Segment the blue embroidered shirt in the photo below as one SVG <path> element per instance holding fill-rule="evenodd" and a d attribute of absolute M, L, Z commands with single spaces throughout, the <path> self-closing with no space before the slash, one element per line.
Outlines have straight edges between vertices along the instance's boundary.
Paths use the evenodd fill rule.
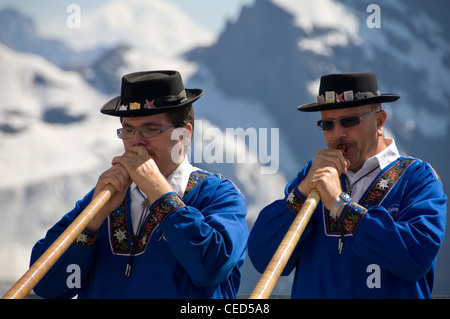
<path fill-rule="evenodd" d="M 400 157 L 380 171 L 358 202 L 352 202 L 345 207 L 338 220 L 331 218 L 320 201 L 298 244 L 285 267 L 283 276 L 295 271 L 292 289 L 292 298 L 430 298 L 432 292 L 436 257 L 443 240 L 446 223 L 446 197 L 441 183 L 430 165 L 417 159 Z M 306 176 L 311 166 L 311 160 L 286 187 L 284 199 L 278 200 L 267 206 L 260 213 L 249 236 L 248 249 L 249 257 L 257 270 L 262 273 L 265 269 L 278 246 L 305 200 L 297 187 Z M 339 253 L 339 239 L 345 243 Z M 345 190 L 345 178 L 343 177 L 342 185 Z"/>
<path fill-rule="evenodd" d="M 34 289 L 37 294 L 45 298 L 70 298 L 76 295 L 80 298 L 235 298 L 240 284 L 241 267 L 244 262 L 248 231 L 245 219 L 246 209 L 244 197 L 230 181 L 218 175 L 200 171 L 191 174 L 183 199 L 174 192 L 166 194 L 153 204 L 143 226 L 139 238 L 133 235 L 130 211 L 130 196 L 129 191 L 123 204 L 110 214 L 97 233 L 83 232 Z M 31 255 L 31 265 L 40 256 L 90 202 L 93 190 L 77 203 L 75 209 L 68 213 L 53 227 L 47 233 L 45 238 L 36 243 Z M 80 266 L 81 281 L 80 288 L 68 283 L 71 273 L 67 270 L 70 265 Z M 130 277 L 125 276 L 125 272 L 132 250 L 134 254 L 132 271 Z"/>

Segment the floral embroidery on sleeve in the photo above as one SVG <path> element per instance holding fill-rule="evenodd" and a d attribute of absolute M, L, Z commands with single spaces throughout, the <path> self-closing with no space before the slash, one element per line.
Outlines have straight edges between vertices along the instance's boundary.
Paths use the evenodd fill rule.
<path fill-rule="evenodd" d="M 344 228 L 346 232 L 350 232 L 348 233 L 354 234 L 362 219 L 367 211 L 367 209 L 360 205 L 356 203 L 351 203 L 345 212 L 343 212 L 343 217 L 340 223 Z"/>
<path fill-rule="evenodd" d="M 296 187 L 292 189 L 292 190 L 289 194 L 286 199 L 286 203 L 289 209 L 296 214 L 300 211 L 305 201 L 301 196 L 302 195 L 298 194 L 297 187 Z"/>
<path fill-rule="evenodd" d="M 151 219 L 158 224 L 162 223 L 166 216 L 172 212 L 182 207 L 185 207 L 185 205 L 178 195 L 174 193 L 172 193 L 164 197 L 151 208 Z"/>
<path fill-rule="evenodd" d="M 85 247 L 91 247 L 95 242 L 97 238 L 98 233 L 96 232 L 91 232 L 87 230 L 85 230 L 79 234 L 75 240 L 75 243 L 80 246 Z"/>

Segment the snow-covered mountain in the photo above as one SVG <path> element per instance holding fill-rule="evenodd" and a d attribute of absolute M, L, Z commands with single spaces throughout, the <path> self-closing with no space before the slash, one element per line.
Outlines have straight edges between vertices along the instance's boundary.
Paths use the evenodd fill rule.
<path fill-rule="evenodd" d="M 0 281 L 14 280 L 26 270 L 31 245 L 93 186 L 99 173 L 108 166 L 112 156 L 121 152 L 121 143 L 114 136 L 117 120 L 99 114 L 99 107 L 120 90 L 120 77 L 125 73 L 146 69 L 179 69 L 188 88 L 199 87 L 205 90 L 204 96 L 195 103 L 197 123 L 190 157 L 194 165 L 213 171 L 219 171 L 234 181 L 246 197 L 249 212 L 248 221 L 250 227 L 262 207 L 282 196 L 284 186 L 324 143 L 321 133 L 314 124 L 319 115 L 297 112 L 296 106 L 315 100 L 320 76 L 328 73 L 354 71 L 375 71 L 382 91 L 398 93 L 402 96 L 398 102 L 386 106 L 389 116 L 387 126 L 402 152 L 421 158 L 431 163 L 441 176 L 445 187 L 449 189 L 450 170 L 445 163 L 450 154 L 448 120 L 450 116 L 449 99 L 450 62 L 449 25 L 442 2 L 413 0 L 406 3 L 400 0 L 378 1 L 381 11 L 381 28 L 369 28 L 367 24 L 369 1 L 347 0 L 256 0 L 252 6 L 243 8 L 239 18 L 229 23 L 217 39 L 190 20 L 177 8 L 163 0 L 153 1 L 131 0 L 126 6 L 115 0 L 83 19 L 84 26 L 77 35 L 80 47 L 75 50 L 61 40 L 44 38 L 35 31 L 31 20 L 12 10 L 0 12 L 0 41 L 10 46 L 0 45 L 0 177 L 0 201 L 2 225 L 0 235 L 0 256 L 11 256 L 0 260 Z M 450 257 L 448 236 L 438 260 L 435 294 L 450 295 Z M 235 152 L 233 163 L 226 163 L 226 158 L 209 164 L 203 152 L 214 144 L 207 134 L 213 132 L 222 133 L 223 140 L 215 149 Z M 278 154 L 265 161 L 260 146 L 247 154 L 244 163 L 237 163 L 238 154 L 250 143 L 251 132 L 256 132 L 256 138 Z M 250 293 L 259 278 L 250 263 L 246 261 L 241 291 L 244 295 Z M 89 58 L 59 61 L 46 52 L 52 43 L 66 49 L 66 56 L 88 54 Z M 290 294 L 290 278 L 280 280 L 274 293 Z M 249 135 L 244 141 L 226 133 L 229 128 L 246 130 Z M 278 166 L 277 174 L 261 174 L 261 167 Z M 18 42 L 22 34 L 27 34 L 29 46 Z M 123 20 L 115 19 L 120 8 Z M 150 22 L 157 14 L 161 20 Z M 145 25 L 149 33 L 142 33 Z M 265 141 L 263 132 L 269 133 Z"/>
<path fill-rule="evenodd" d="M 0 201 L 2 226 L 0 245 L 0 282 L 17 276 L 27 268 L 31 241 L 43 235 L 46 227 L 60 216 L 60 211 L 66 211 L 95 181 L 88 175 L 97 174 L 108 165 L 111 157 L 120 150 L 120 143 L 114 139 L 114 131 L 119 122 L 101 117 L 97 109 L 106 98 L 85 81 L 80 74 L 62 70 L 39 56 L 16 52 L 0 43 L 0 63 L 1 77 L 0 94 L 3 98 L 0 107 Z"/>
<path fill-rule="evenodd" d="M 27 52 L 36 54 L 57 65 L 64 68 L 68 68 L 93 61 L 104 51 L 104 47 L 98 46 L 92 49 L 87 49 L 79 52 L 73 49 L 67 44 L 57 39 L 42 37 L 36 29 L 35 25 L 32 19 L 25 16 L 17 10 L 7 7 L 0 11 L 0 38 L 0 42 L 7 45 L 12 49 L 23 52 Z M 58 29 L 65 29 L 60 27 Z"/>
<path fill-rule="evenodd" d="M 74 173 L 92 168 L 96 163 L 96 159 L 99 154 L 86 154 L 82 161 L 76 159 L 85 147 L 89 147 L 83 137 L 92 134 L 91 140 L 97 144 L 103 144 L 102 139 L 109 137 L 103 129 L 96 134 L 91 133 L 89 126 L 98 127 L 102 123 L 111 123 L 100 118 L 98 107 L 106 98 L 85 81 L 79 73 L 64 71 L 39 56 L 15 52 L 0 43 L 0 68 L 2 72 L 2 83 L 0 87 L 0 94 L 3 98 L 0 113 L 0 132 L 3 137 L 0 142 L 2 150 L 0 172 L 2 179 L 0 183 L 0 188 L 19 186 L 29 183 L 39 182 L 49 177 L 53 178 L 65 175 L 67 171 Z M 69 143 L 67 138 L 74 133 L 74 128 L 86 132 Z"/>
<path fill-rule="evenodd" d="M 112 0 L 107 2 L 98 9 L 87 12 L 81 11 L 80 28 L 73 29 L 61 28 L 60 20 L 47 23 L 48 27 L 42 32 L 48 37 L 66 38 L 72 48 L 83 51 L 89 48 L 93 49 L 100 46 L 112 47 L 124 44 L 145 50 L 148 58 L 159 57 L 175 56 L 194 47 L 209 45 L 215 40 L 215 34 L 195 21 L 172 2 L 164 0 L 154 0 L 150 1 L 144 0 Z"/>
<path fill-rule="evenodd" d="M 396 137 L 401 140 L 403 149 L 425 159 L 429 156 L 430 152 L 422 148 L 431 142 L 434 146 L 440 145 L 449 135 L 448 125 L 449 109 L 447 102 L 449 90 L 446 84 L 450 81 L 449 62 L 450 46 L 446 20 L 440 21 L 426 15 L 419 7 L 423 2 L 418 2 L 414 10 L 398 1 L 390 1 L 388 5 L 382 7 L 382 27 L 378 29 L 369 29 L 366 24 L 366 7 L 359 1 L 350 1 L 347 8 L 337 1 L 317 1 L 314 9 L 321 10 L 316 20 L 310 19 L 310 10 L 304 1 L 272 1 L 257 1 L 253 7 L 244 9 L 238 21 L 229 24 L 214 46 L 193 51 L 189 56 L 210 70 L 222 90 L 228 94 L 251 97 L 264 103 L 273 116 L 282 121 L 286 131 L 298 131 L 297 135 L 291 135 L 292 147 L 297 150 L 298 157 L 305 153 L 305 159 L 310 157 L 311 151 L 296 147 L 298 136 L 307 136 L 311 129 L 309 116 L 296 111 L 295 106 L 315 100 L 318 89 L 318 79 L 325 73 L 353 71 L 376 71 L 382 92 L 398 92 L 403 96 L 395 106 L 385 105 L 392 113 L 388 126 Z M 326 19 L 335 12 L 341 20 Z M 440 158 L 438 162 L 430 160 L 436 166 L 443 164 Z M 415 24 L 411 26 L 409 20 L 414 17 Z M 315 150 L 317 141 L 310 143 Z M 340 17 L 341 11 L 345 12 L 345 16 Z M 321 23 L 321 19 L 329 23 Z"/>

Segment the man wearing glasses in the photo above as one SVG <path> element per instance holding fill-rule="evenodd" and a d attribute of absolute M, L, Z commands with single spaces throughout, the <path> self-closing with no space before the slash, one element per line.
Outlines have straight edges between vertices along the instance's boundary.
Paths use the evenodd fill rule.
<path fill-rule="evenodd" d="M 81 298 L 235 298 L 240 284 L 241 268 L 244 261 L 248 230 L 246 222 L 246 207 L 244 198 L 234 184 L 220 175 L 199 170 L 189 163 L 185 154 L 193 134 L 194 114 L 192 103 L 202 96 L 202 89 L 184 89 L 180 74 L 175 71 L 152 71 L 128 74 L 123 77 L 121 94 L 104 105 L 100 111 L 105 114 L 119 117 L 123 128 L 117 129 L 117 135 L 123 142 L 125 153 L 112 159 L 112 166 L 99 177 L 96 187 L 77 203 L 76 208 L 62 218 L 33 249 L 31 260 L 32 264 L 106 185 L 112 184 L 117 191 L 35 289 L 36 294 L 46 298 L 70 298 L 76 295 Z M 78 269 L 79 279 L 74 276 L 68 269 Z"/>
<path fill-rule="evenodd" d="M 400 155 L 393 139 L 385 138 L 384 127 L 387 115 L 380 104 L 394 102 L 400 96 L 391 94 L 380 94 L 375 73 L 348 73 L 322 76 L 316 103 L 299 106 L 298 110 L 307 112 L 320 111 L 322 116 L 317 125 L 322 129 L 328 149 L 319 150 L 314 157 L 285 188 L 285 198 L 274 202 L 263 209 L 254 225 L 249 238 L 249 255 L 256 270 L 263 272 L 295 217 L 312 189 L 318 189 L 321 199 L 286 266 L 282 275 L 288 275 L 295 269 L 292 298 L 431 298 L 436 257 L 443 240 L 446 221 L 446 196 L 439 178 L 429 164 L 418 159 Z"/>

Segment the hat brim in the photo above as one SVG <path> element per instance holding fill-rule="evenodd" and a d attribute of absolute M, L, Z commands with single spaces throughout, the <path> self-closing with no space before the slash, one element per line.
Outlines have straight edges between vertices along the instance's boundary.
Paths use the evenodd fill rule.
<path fill-rule="evenodd" d="M 316 104 L 318 103 L 310 103 L 298 106 L 297 108 L 299 111 L 308 112 L 322 111 L 339 109 L 348 108 L 377 103 L 389 103 L 398 100 L 401 96 L 394 94 L 383 94 L 381 95 L 363 99 L 349 101 L 330 103 Z"/>
<path fill-rule="evenodd" d="M 132 117 L 145 116 L 157 114 L 174 111 L 178 110 L 192 103 L 198 99 L 203 95 L 203 89 L 185 89 L 186 93 L 186 100 L 181 103 L 175 105 L 165 106 L 159 106 L 155 108 L 149 109 L 126 110 L 118 110 L 117 106 L 120 104 L 121 95 L 112 99 L 106 103 L 102 106 L 100 112 L 107 115 L 122 117 Z"/>

